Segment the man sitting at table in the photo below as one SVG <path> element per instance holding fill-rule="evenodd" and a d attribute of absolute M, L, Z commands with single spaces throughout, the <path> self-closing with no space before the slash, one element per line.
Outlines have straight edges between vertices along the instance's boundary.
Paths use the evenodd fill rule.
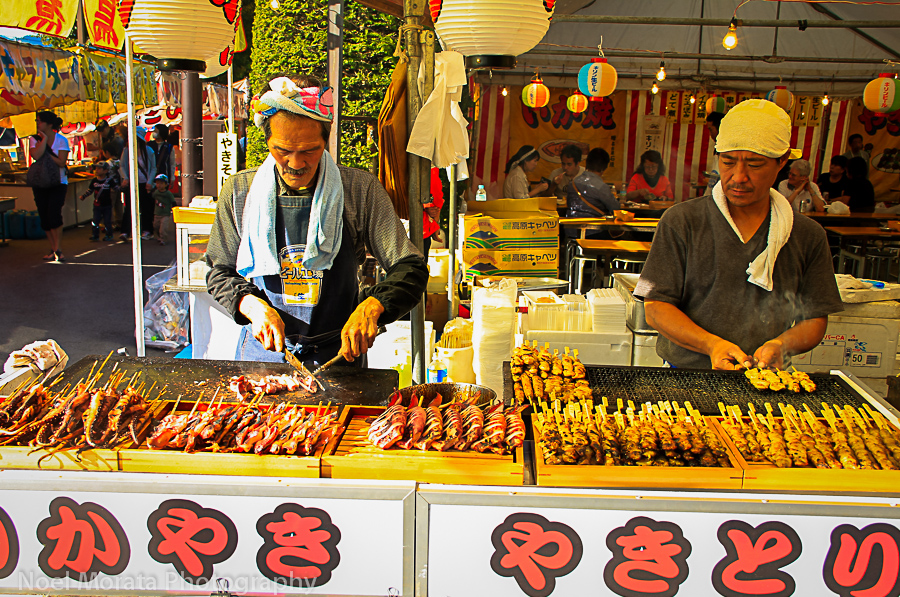
<path fill-rule="evenodd" d="M 840 199 L 847 204 L 851 213 L 874 213 L 876 204 L 874 187 L 868 179 L 868 164 L 863 158 L 855 157 L 849 160 L 847 171 L 850 177 L 845 192 L 848 197 Z"/>
<path fill-rule="evenodd" d="M 567 207 L 567 197 L 571 182 L 577 177 L 584 173 L 585 169 L 580 163 L 582 159 L 582 151 L 580 147 L 574 144 L 569 144 L 564 147 L 560 155 L 561 167 L 553 170 L 549 176 L 555 188 L 554 191 L 557 197 L 557 205 L 558 209 L 565 210 Z"/>
<path fill-rule="evenodd" d="M 823 196 L 827 193 L 829 202 L 837 200 L 845 202 L 850 199 L 847 195 L 846 190 L 849 180 L 847 172 L 848 159 L 841 155 L 835 155 L 830 161 L 830 170 L 821 174 L 817 180 L 817 184 Z"/>
<path fill-rule="evenodd" d="M 588 154 L 585 164 L 585 171 L 574 179 L 570 185 L 567 197 L 567 217 L 600 217 L 608 215 L 619 208 L 619 204 L 608 184 L 602 179 L 602 174 L 609 165 L 610 156 L 603 148 L 594 148 Z"/>
<path fill-rule="evenodd" d="M 757 366 L 782 368 L 788 365 L 790 356 L 811 350 L 823 339 L 828 315 L 843 309 L 834 276 L 832 260 L 824 229 L 808 218 L 796 217 L 785 197 L 769 188 L 790 155 L 791 121 L 786 112 L 770 101 L 754 99 L 737 104 L 722 120 L 716 144 L 721 178 L 712 195 L 673 206 L 661 218 L 634 296 L 644 299 L 647 321 L 660 332 L 656 353 L 676 367 L 728 369 Z"/>

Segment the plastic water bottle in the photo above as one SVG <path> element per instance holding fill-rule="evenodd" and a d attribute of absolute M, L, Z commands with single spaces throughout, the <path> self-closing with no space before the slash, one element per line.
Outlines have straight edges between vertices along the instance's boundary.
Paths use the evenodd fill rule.
<path fill-rule="evenodd" d="M 806 213 L 810 211 L 811 204 L 811 200 L 809 198 L 805 198 L 801 200 L 800 207 L 800 213 Z"/>
<path fill-rule="evenodd" d="M 443 383 L 447 381 L 448 371 L 447 366 L 437 353 L 435 353 L 434 357 L 429 366 L 427 372 L 427 383 Z"/>
<path fill-rule="evenodd" d="M 484 185 L 479 185 L 475 197 L 476 201 L 487 201 L 487 199 L 486 192 L 484 188 Z"/>
<path fill-rule="evenodd" d="M 619 194 L 619 199 L 620 205 L 624 206 L 627 200 L 627 191 L 624 182 L 620 189 Z"/>

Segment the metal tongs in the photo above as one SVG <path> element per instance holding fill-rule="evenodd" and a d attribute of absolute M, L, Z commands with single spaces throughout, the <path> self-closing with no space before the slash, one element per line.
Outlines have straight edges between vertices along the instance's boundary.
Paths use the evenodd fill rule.
<path fill-rule="evenodd" d="M 326 389 L 323 383 L 316 377 L 314 373 L 310 372 L 296 356 L 285 346 L 284 353 L 286 361 L 306 378 L 312 378 L 324 392 Z M 321 366 L 317 371 L 322 370 Z"/>

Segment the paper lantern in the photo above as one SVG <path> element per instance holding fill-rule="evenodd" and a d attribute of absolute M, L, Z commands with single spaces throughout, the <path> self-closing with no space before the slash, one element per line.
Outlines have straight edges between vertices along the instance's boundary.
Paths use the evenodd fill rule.
<path fill-rule="evenodd" d="M 540 78 L 534 78 L 531 83 L 523 88 L 522 97 L 523 104 L 531 108 L 542 108 L 548 104 L 550 96 L 549 90 Z"/>
<path fill-rule="evenodd" d="M 863 96 L 863 100 L 865 107 L 874 112 L 881 113 L 888 113 L 900 110 L 900 93 L 897 92 L 897 83 L 892 73 L 881 73 L 878 78 L 871 81 L 866 85 Z"/>
<path fill-rule="evenodd" d="M 233 48 L 230 46 L 206 61 L 207 66 L 206 70 L 198 75 L 202 78 L 213 78 L 227 71 L 233 61 Z"/>
<path fill-rule="evenodd" d="M 706 105 L 706 109 L 707 113 L 713 112 L 726 113 L 726 101 L 724 97 L 714 95 L 707 100 Z"/>
<path fill-rule="evenodd" d="M 459 52 L 466 57 L 466 67 L 512 68 L 515 64 L 515 57 L 532 49 L 544 36 L 548 29 L 556 0 L 429 0 L 429 5 L 436 32 L 440 37 L 446 49 Z"/>
<path fill-rule="evenodd" d="M 580 70 L 578 77 L 578 86 L 580 92 L 592 98 L 600 98 L 608 96 L 615 90 L 617 82 L 617 73 L 614 67 L 608 64 L 606 58 L 594 58 L 591 63 L 584 65 Z"/>
<path fill-rule="evenodd" d="M 777 86 L 767 94 L 765 99 L 774 103 L 789 113 L 793 107 L 794 97 L 792 93 L 784 86 Z"/>
<path fill-rule="evenodd" d="M 122 0 L 119 5 L 119 14 L 126 33 L 126 37 L 143 51 L 157 57 L 159 70 L 188 70 L 202 72 L 207 70 L 207 60 L 217 60 L 221 51 L 232 44 L 242 0 Z"/>
<path fill-rule="evenodd" d="M 569 96 L 567 100 L 567 108 L 573 113 L 580 113 L 585 112 L 588 106 L 588 98 L 577 90 Z"/>

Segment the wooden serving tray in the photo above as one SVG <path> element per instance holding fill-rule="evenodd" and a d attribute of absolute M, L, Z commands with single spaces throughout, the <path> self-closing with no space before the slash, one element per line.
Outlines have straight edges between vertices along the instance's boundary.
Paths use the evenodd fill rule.
<path fill-rule="evenodd" d="M 120 471 L 129 472 L 171 473 L 190 474 L 315 478 L 320 477 L 320 456 L 330 446 L 326 446 L 311 456 L 283 455 L 199 451 L 191 453 L 173 449 L 154 450 L 148 449 L 146 441 L 136 448 L 118 450 Z M 189 403 L 178 408 L 188 413 L 193 405 Z M 303 408 L 317 408 L 313 406 Z M 163 416 L 169 412 L 164 411 Z"/>
<path fill-rule="evenodd" d="M 409 480 L 427 483 L 491 485 L 522 485 L 524 477 L 524 458 L 522 448 L 518 448 L 514 454 L 501 456 L 493 453 L 463 452 L 452 450 L 446 452 L 394 449 L 383 450 L 370 444 L 366 438 L 368 427 L 367 418 L 376 417 L 384 411 L 385 407 L 345 406 L 339 420 L 345 430 L 338 443 L 322 456 L 322 476 L 326 478 L 351 479 Z"/>
<path fill-rule="evenodd" d="M 779 468 L 769 462 L 762 463 L 746 461 L 740 453 L 720 424 L 721 418 L 711 418 L 717 431 L 739 464 L 744 469 L 743 490 L 787 492 L 855 492 L 868 494 L 875 493 L 900 495 L 900 471 L 882 470 L 820 469 L 813 466 L 803 467 Z"/>
<path fill-rule="evenodd" d="M 540 444 L 535 440 L 535 472 L 536 482 L 538 486 L 649 489 L 718 489 L 741 490 L 744 472 L 741 467 L 733 445 L 725 443 L 733 467 L 679 467 L 633 466 L 571 465 L 546 465 Z M 532 422 L 532 429 L 535 439 L 540 435 L 536 423 Z M 721 429 L 713 427 L 714 431 L 721 436 Z"/>
<path fill-rule="evenodd" d="M 33 447 L 5 446 L 0 448 L 0 469 L 31 470 L 82 470 L 95 472 L 100 471 L 119 471 L 118 457 L 115 451 L 103 449 L 85 451 L 76 458 L 76 450 L 69 450 L 56 453 L 41 460 L 48 453 L 44 450 L 35 451 Z"/>

